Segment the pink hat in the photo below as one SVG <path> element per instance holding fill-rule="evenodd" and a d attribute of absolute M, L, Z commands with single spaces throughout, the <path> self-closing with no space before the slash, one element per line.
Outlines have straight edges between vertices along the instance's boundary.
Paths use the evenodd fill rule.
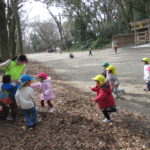
<path fill-rule="evenodd" d="M 41 77 L 45 79 L 49 78 L 47 77 L 49 76 L 45 73 L 43 72 L 41 73 L 36 75 L 36 76 Z"/>

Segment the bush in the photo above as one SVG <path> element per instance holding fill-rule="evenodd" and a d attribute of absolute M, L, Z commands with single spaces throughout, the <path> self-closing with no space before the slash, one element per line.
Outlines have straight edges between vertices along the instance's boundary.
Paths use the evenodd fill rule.
<path fill-rule="evenodd" d="M 91 47 L 94 48 L 102 48 L 107 44 L 111 42 L 111 40 L 107 38 L 105 38 L 99 37 L 97 40 L 92 42 Z"/>

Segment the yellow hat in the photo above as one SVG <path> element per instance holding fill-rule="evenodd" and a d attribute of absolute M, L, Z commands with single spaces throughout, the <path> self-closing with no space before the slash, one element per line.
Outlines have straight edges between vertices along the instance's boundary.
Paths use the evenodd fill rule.
<path fill-rule="evenodd" d="M 104 84 L 105 82 L 105 77 L 102 75 L 98 75 L 93 78 L 92 79 L 99 82 L 100 84 Z"/>
<path fill-rule="evenodd" d="M 149 59 L 145 57 L 146 58 L 144 58 L 141 60 L 149 63 Z"/>
<path fill-rule="evenodd" d="M 117 73 L 115 66 L 111 65 L 107 68 L 107 70 L 111 70 L 115 76 Z"/>

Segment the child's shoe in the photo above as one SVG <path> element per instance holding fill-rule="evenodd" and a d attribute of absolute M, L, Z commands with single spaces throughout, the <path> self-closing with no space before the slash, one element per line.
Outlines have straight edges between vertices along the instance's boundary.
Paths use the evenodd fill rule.
<path fill-rule="evenodd" d="M 120 91 L 122 94 L 126 94 L 124 89 L 121 89 Z"/>
<path fill-rule="evenodd" d="M 51 113 L 55 112 L 57 110 L 54 108 L 50 108 L 49 111 Z"/>
<path fill-rule="evenodd" d="M 111 118 L 109 121 L 106 117 L 102 122 L 105 123 L 107 123 L 111 122 Z"/>
<path fill-rule="evenodd" d="M 6 120 L 10 121 L 14 121 L 13 120 L 12 116 L 8 115 L 6 119 Z"/>
<path fill-rule="evenodd" d="M 33 126 L 29 126 L 31 127 L 27 127 L 28 132 L 29 131 L 33 131 L 34 130 Z"/>

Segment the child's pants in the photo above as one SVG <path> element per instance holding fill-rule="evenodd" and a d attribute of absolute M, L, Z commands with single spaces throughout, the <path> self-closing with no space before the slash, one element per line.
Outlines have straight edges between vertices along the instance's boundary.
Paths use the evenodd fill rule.
<path fill-rule="evenodd" d="M 115 106 L 113 107 L 107 108 L 102 110 L 103 113 L 106 119 L 107 118 L 109 120 L 110 120 L 110 116 L 109 113 L 112 112 L 116 112 L 116 107 Z"/>
<path fill-rule="evenodd" d="M 147 88 L 150 92 L 150 81 L 149 81 L 145 84 L 147 84 Z"/>
<path fill-rule="evenodd" d="M 119 96 L 118 86 L 114 86 L 116 87 L 112 88 L 112 91 L 118 98 Z"/>
<path fill-rule="evenodd" d="M 22 109 L 22 112 L 24 116 L 26 121 L 26 125 L 29 127 L 37 124 L 38 123 L 37 116 L 37 112 L 35 107 L 33 107 L 29 109 Z"/>
<path fill-rule="evenodd" d="M 47 102 L 48 106 L 52 108 L 53 106 L 51 102 L 49 101 L 51 100 L 47 100 Z M 44 100 L 41 100 L 41 106 L 44 107 Z"/>

